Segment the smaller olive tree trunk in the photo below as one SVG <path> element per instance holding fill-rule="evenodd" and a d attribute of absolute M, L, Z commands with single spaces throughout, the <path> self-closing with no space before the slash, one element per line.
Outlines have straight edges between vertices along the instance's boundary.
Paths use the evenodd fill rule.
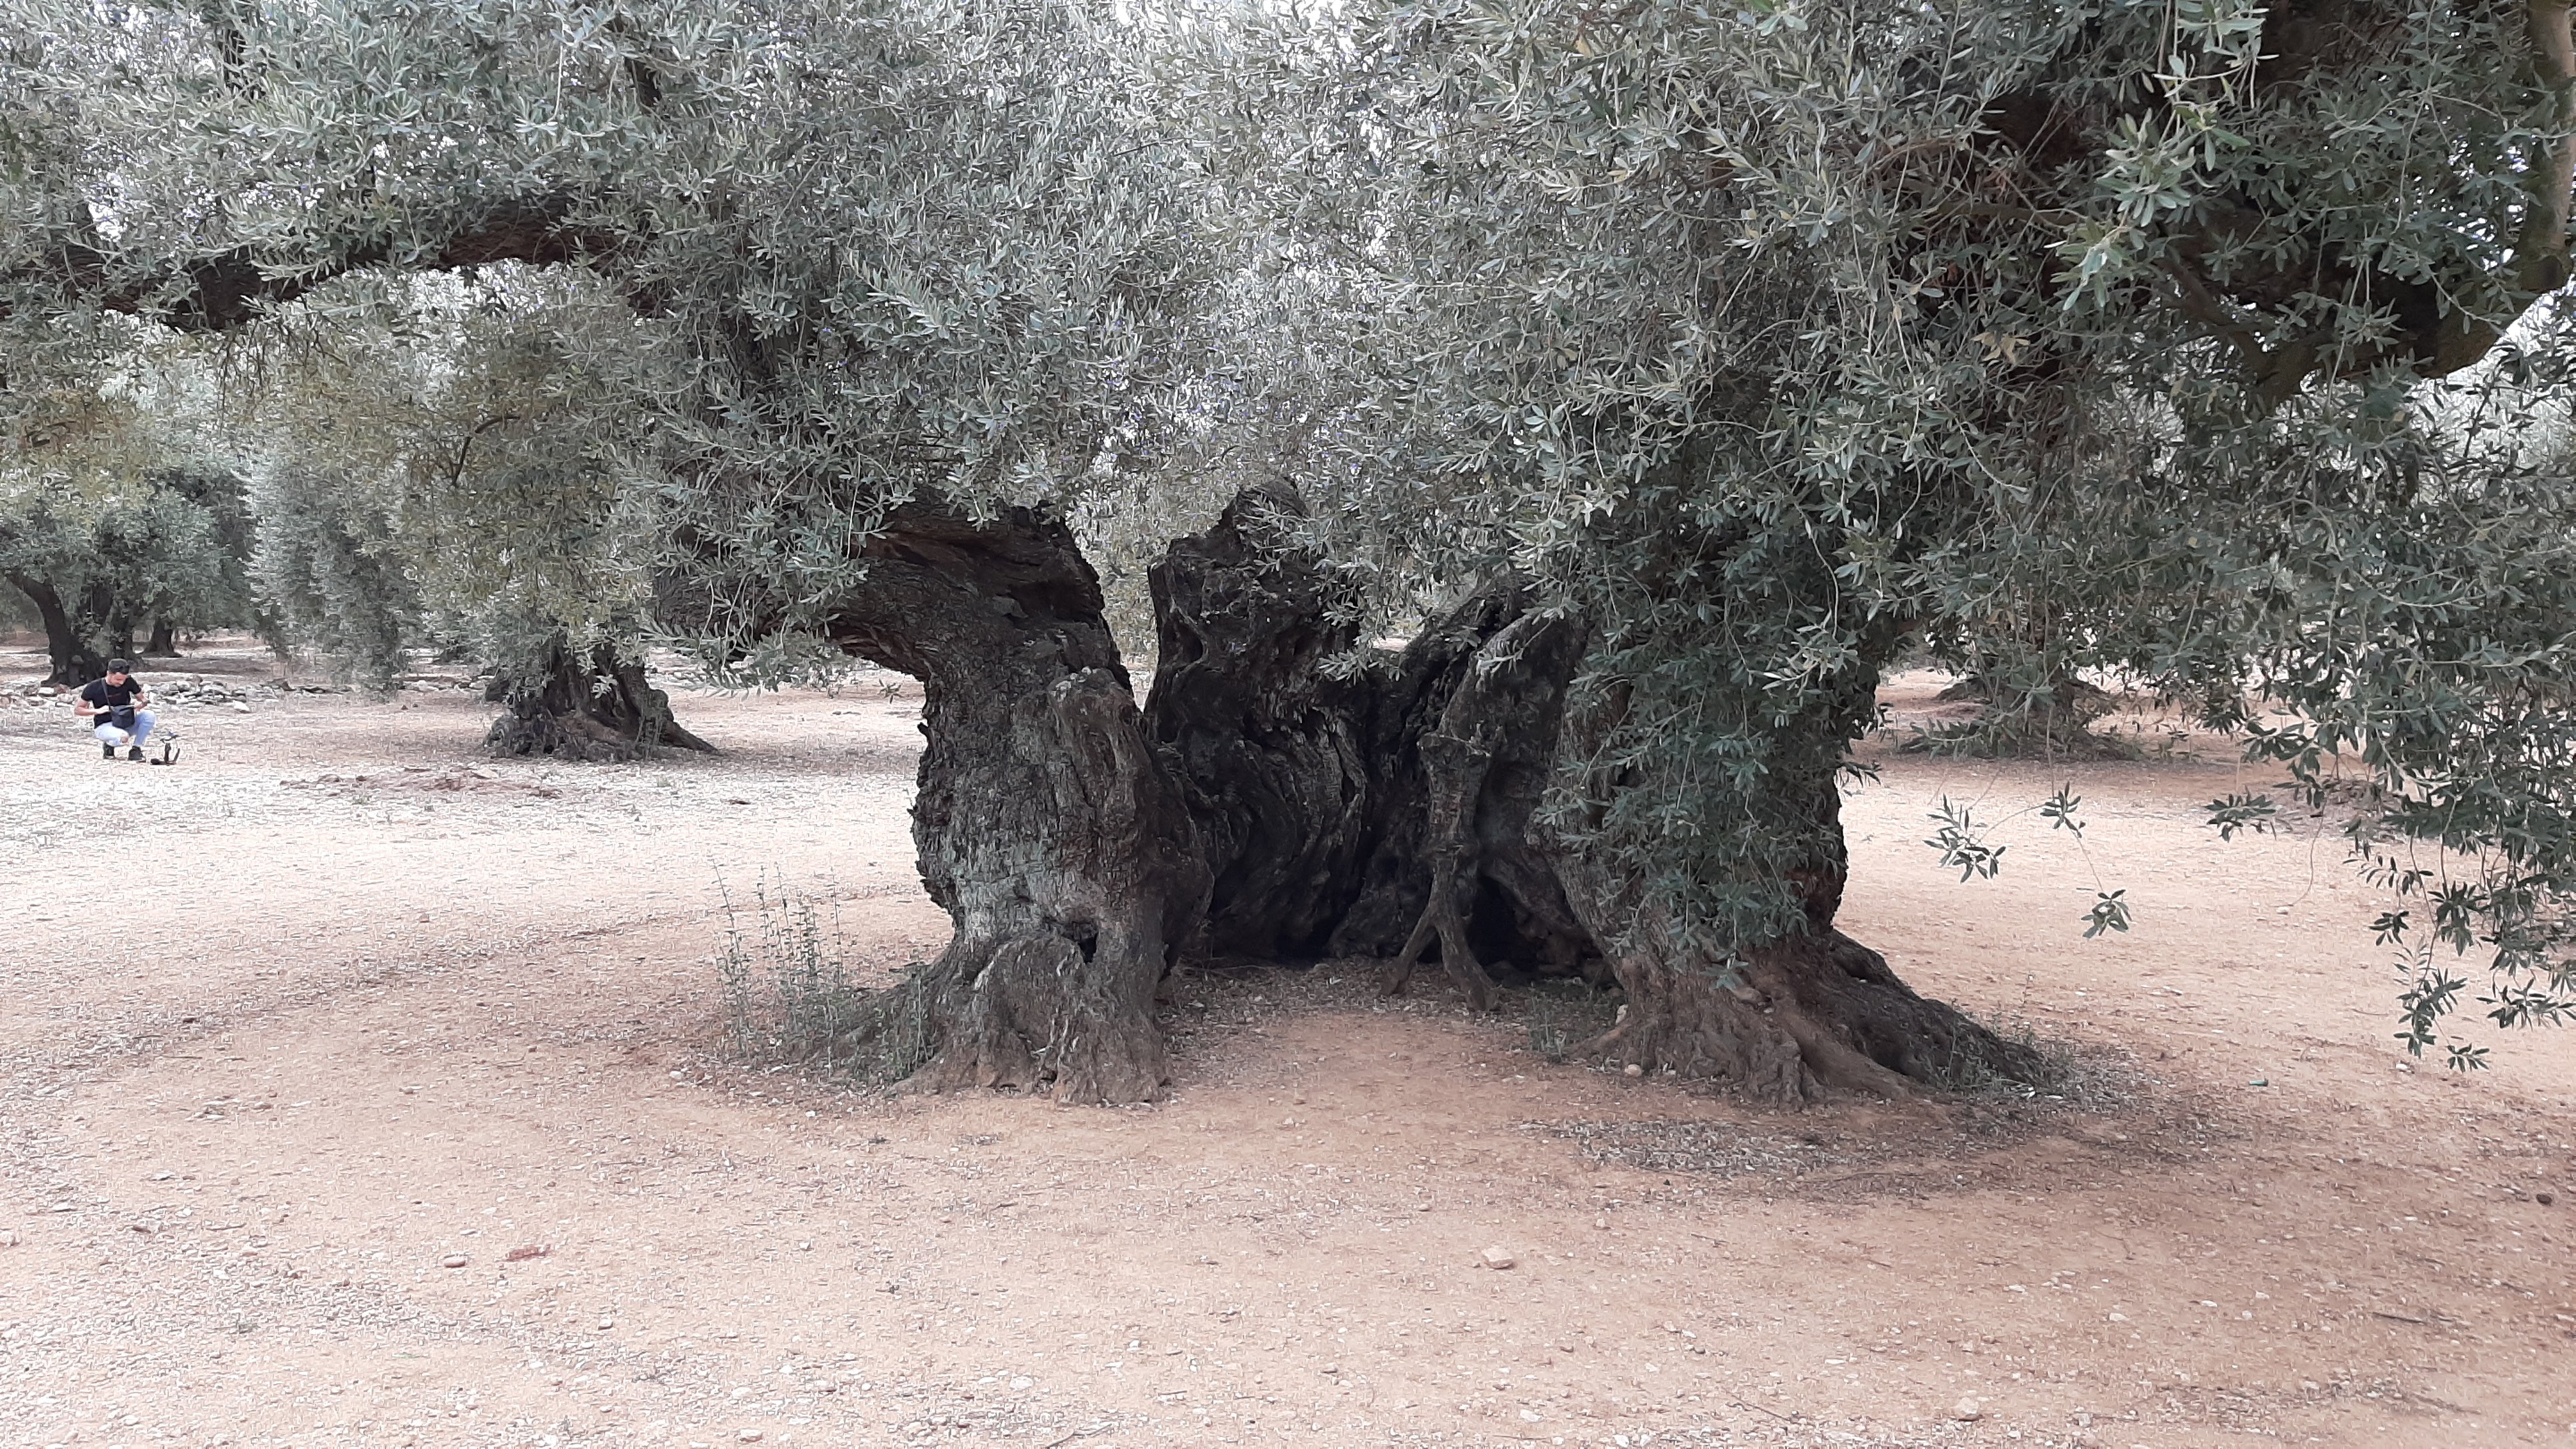
<path fill-rule="evenodd" d="M 557 638 L 538 652 L 530 669 L 497 672 L 487 689 L 486 699 L 503 707 L 486 736 L 486 748 L 500 755 L 548 755 L 571 760 L 623 760 L 656 747 L 711 751 L 713 747 L 680 725 L 673 716 L 666 693 L 650 684 L 642 664 L 603 644 L 581 654 Z"/>
<path fill-rule="evenodd" d="M 1213 879 L 1205 936 L 1208 954 L 1258 959 L 1305 958 L 1324 952 L 1359 886 L 1379 799 L 1366 737 L 1372 681 L 1335 676 L 1330 664 L 1357 646 L 1357 624 L 1333 617 L 1320 569 L 1276 538 L 1280 526 L 1302 511 L 1293 493 L 1256 490 L 1237 498 L 1205 534 L 1176 539 L 1148 573 L 1157 631 L 1157 669 L 1143 715 L 1148 734 L 1168 755 Z"/>
<path fill-rule="evenodd" d="M 1552 756 L 1564 682 L 1581 637 L 1573 621 L 1529 616 L 1529 591 L 1511 580 L 1479 590 L 1395 655 L 1359 646 L 1356 622 L 1334 615 L 1320 562 L 1286 537 L 1302 505 L 1285 489 L 1239 497 L 1206 533 L 1176 540 L 1151 573 L 1161 662 L 1144 713 L 1150 735 L 1168 750 L 1214 878 L 1206 930 L 1210 953 L 1264 959 L 1352 956 L 1401 957 L 1392 986 L 1431 953 L 1480 1005 L 1495 996 L 1486 962 L 1508 958 L 1522 971 L 1569 972 L 1598 961 L 1526 831 Z"/>
<path fill-rule="evenodd" d="M 1414 852 L 1423 869 L 1421 910 L 1380 980 L 1382 991 L 1401 991 L 1418 961 L 1436 944 L 1442 967 L 1479 1009 L 1492 1009 L 1497 994 L 1471 928 L 1483 920 L 1486 940 L 1522 955 L 1521 966 L 1535 974 L 1570 974 L 1597 957 L 1597 949 L 1566 903 L 1554 866 L 1532 832 L 1533 818 L 1554 764 L 1567 686 L 1587 635 L 1578 619 L 1530 611 L 1525 586 L 1508 580 L 1472 603 L 1478 616 L 1497 612 L 1511 617 L 1480 641 L 1451 681 L 1435 723 L 1417 738 L 1423 810 Z"/>

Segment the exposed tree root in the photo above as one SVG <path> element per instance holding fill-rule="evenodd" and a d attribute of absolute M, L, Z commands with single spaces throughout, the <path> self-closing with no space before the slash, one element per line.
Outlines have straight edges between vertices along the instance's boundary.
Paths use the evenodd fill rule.
<path fill-rule="evenodd" d="M 2004 1040 L 1945 1004 L 1918 996 L 1891 972 L 1879 954 L 1838 932 L 1794 938 L 1751 953 L 1730 972 L 1706 967 L 1677 968 L 1645 958 L 1624 958 L 1617 965 L 1632 1002 L 1612 1029 L 1568 1053 L 1728 1083 L 1755 1099 L 1802 1105 L 1835 1091 L 1898 1098 L 1996 1079 L 2037 1081 L 2045 1065 L 2031 1049 Z"/>

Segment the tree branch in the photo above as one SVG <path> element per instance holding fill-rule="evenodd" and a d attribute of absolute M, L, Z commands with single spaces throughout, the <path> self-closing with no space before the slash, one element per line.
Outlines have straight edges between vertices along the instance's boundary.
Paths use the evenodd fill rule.
<path fill-rule="evenodd" d="M 2576 195 L 2576 29 L 2571 29 L 2570 0 L 2527 0 L 2526 10 L 2536 68 L 2553 101 L 2551 121 L 2556 134 L 2548 146 L 2544 163 L 2530 168 L 2526 182 L 2533 199 L 2516 240 L 2516 288 L 2535 295 L 2550 292 L 2565 284 L 2570 275 L 2569 244 L 2571 195 Z"/>
<path fill-rule="evenodd" d="M 411 245 L 392 237 L 377 237 L 301 265 L 283 266 L 261 249 L 243 247 L 190 259 L 167 271 L 151 272 L 122 281 L 112 280 L 113 259 L 86 248 L 66 248 L 54 280 L 68 287 L 94 291 L 99 305 L 112 312 L 150 316 L 181 332 L 216 332 L 243 325 L 337 277 L 387 264 L 415 270 L 461 270 L 508 261 L 540 265 L 598 262 L 622 249 L 631 239 L 627 234 L 575 220 L 577 205 L 572 197 L 556 195 L 499 201 L 430 245 Z"/>
<path fill-rule="evenodd" d="M 482 433 L 495 426 L 524 420 L 518 414 L 501 414 L 486 418 L 472 427 L 460 443 L 447 485 L 451 494 L 461 482 L 462 472 L 474 443 Z"/>

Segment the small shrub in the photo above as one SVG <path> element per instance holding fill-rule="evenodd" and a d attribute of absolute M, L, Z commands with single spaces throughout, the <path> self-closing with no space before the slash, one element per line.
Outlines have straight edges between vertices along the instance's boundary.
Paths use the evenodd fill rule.
<path fill-rule="evenodd" d="M 719 883 L 726 942 L 717 960 L 729 1046 L 739 1057 L 808 1063 L 873 1083 L 900 1080 L 919 1068 L 931 1055 L 926 1005 L 910 983 L 872 992 L 854 982 L 835 903 L 819 904 L 770 881 L 764 873 L 746 909 Z"/>

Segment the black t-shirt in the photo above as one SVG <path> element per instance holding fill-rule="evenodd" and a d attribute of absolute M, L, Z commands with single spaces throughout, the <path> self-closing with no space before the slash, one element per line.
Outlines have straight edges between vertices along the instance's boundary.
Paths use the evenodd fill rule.
<path fill-rule="evenodd" d="M 147 693 L 141 681 L 129 673 L 124 683 L 117 684 L 103 678 L 91 682 L 80 690 L 79 697 L 97 709 L 106 712 L 107 722 L 121 728 L 130 728 L 133 723 L 133 709 L 136 698 Z"/>

